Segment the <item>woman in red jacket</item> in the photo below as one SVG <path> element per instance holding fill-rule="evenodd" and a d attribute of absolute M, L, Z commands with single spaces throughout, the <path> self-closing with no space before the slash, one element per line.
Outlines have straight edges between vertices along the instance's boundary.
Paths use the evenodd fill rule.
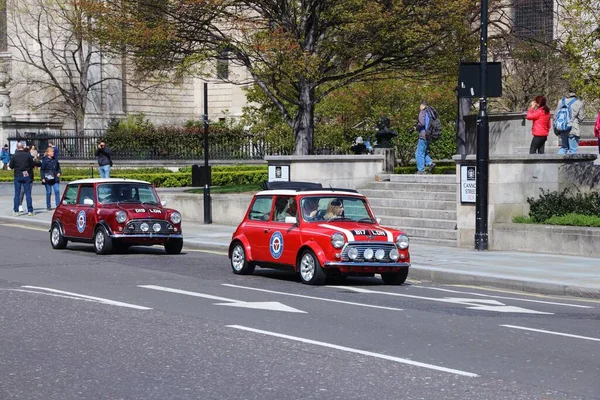
<path fill-rule="evenodd" d="M 598 144 L 599 152 L 600 154 L 600 113 L 599 111 L 597 118 L 594 129 L 594 135 L 598 140 Z"/>
<path fill-rule="evenodd" d="M 537 96 L 531 103 L 526 116 L 526 119 L 533 121 L 532 131 L 533 137 L 530 147 L 530 154 L 544 154 L 545 145 L 551 124 L 551 119 L 550 110 L 546 104 L 547 100 L 544 96 Z"/>

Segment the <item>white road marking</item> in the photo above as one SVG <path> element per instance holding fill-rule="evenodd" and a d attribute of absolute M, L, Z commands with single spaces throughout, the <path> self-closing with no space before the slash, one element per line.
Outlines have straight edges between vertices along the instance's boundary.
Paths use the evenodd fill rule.
<path fill-rule="evenodd" d="M 0 289 L 1 290 L 18 292 L 38 294 L 48 296 L 63 298 L 82 301 L 97 302 L 94 300 L 77 297 L 64 295 L 49 293 L 42 292 L 38 291 L 21 289 Z"/>
<path fill-rule="evenodd" d="M 153 285 L 138 285 L 138 287 L 143 288 L 179 294 L 202 298 L 224 302 L 227 302 L 225 304 L 221 303 L 214 303 L 214 305 L 221 305 L 238 307 L 259 309 L 263 310 L 280 311 L 296 313 L 306 313 L 306 312 L 287 306 L 278 302 L 246 302 L 212 295 L 166 287 Z"/>
<path fill-rule="evenodd" d="M 29 226 L 15 224 L 7 223 L 0 223 L 0 225 L 8 227 L 14 227 L 23 229 L 34 230 L 38 231 L 49 232 L 49 229 L 45 228 L 40 228 Z"/>
<path fill-rule="evenodd" d="M 242 286 L 231 284 L 221 284 L 224 286 L 262 292 L 282 295 L 309 299 L 321 301 L 337 303 L 351 305 L 364 307 L 396 311 L 401 311 L 404 309 L 389 307 L 372 305 L 360 303 L 339 300 L 323 298 L 297 294 L 282 292 L 274 291 L 263 289 Z"/>
<path fill-rule="evenodd" d="M 314 345 L 338 350 L 362 355 L 386 360 L 394 362 L 445 372 L 468 377 L 477 377 L 480 375 L 473 373 L 429 364 L 383 354 L 366 351 L 314 340 L 293 336 L 267 331 L 256 329 L 238 325 L 227 325 L 228 327 L 240 330 L 281 338 Z"/>
<path fill-rule="evenodd" d="M 568 337 L 575 338 L 600 342 L 600 338 L 595 338 L 577 335 L 557 332 L 531 328 L 524 327 L 520 326 L 508 325 L 500 325 L 500 326 L 509 328 L 522 330 L 536 332 L 541 333 L 545 333 L 555 335 Z"/>
<path fill-rule="evenodd" d="M 495 298 L 520 301 L 537 303 L 562 306 L 580 308 L 593 308 L 595 307 L 582 305 L 563 303 L 547 301 L 521 298 L 495 295 L 491 295 L 479 293 L 471 292 L 464 292 L 455 290 L 423 286 L 419 286 L 416 288 L 423 289 L 434 290 L 452 293 L 459 293 L 465 295 L 470 295 L 484 297 Z"/>
<path fill-rule="evenodd" d="M 97 297 L 90 296 L 59 290 L 48 288 L 32 286 L 21 286 L 24 288 L 31 289 L 35 289 L 48 291 L 54 293 L 58 293 L 62 294 L 76 297 L 84 299 L 88 299 L 104 304 L 116 306 L 141 310 L 152 310 L 152 308 L 111 300 Z"/>
<path fill-rule="evenodd" d="M 502 303 L 495 300 L 465 299 L 467 298 L 435 298 L 420 296 L 381 291 L 377 291 L 349 286 L 344 286 L 343 289 L 354 291 L 358 293 L 381 294 L 391 296 L 411 298 L 446 303 L 468 305 L 467 309 L 472 309 L 486 311 L 518 313 L 554 315 L 551 313 L 538 311 L 512 306 L 507 306 Z M 341 288 L 338 286 L 326 286 L 332 288 Z"/>

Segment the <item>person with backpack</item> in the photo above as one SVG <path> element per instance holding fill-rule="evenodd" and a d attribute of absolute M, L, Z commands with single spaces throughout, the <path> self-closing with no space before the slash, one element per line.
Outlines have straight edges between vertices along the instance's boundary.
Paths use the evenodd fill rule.
<path fill-rule="evenodd" d="M 423 100 L 420 105 L 420 110 L 414 130 L 418 131 L 418 140 L 415 154 L 415 158 L 417 166 L 417 174 L 431 173 L 435 167 L 435 165 L 429 155 L 428 150 L 430 142 L 438 139 L 441 135 L 441 124 L 438 117 L 437 111 L 432 107 L 430 107 L 427 101 Z M 428 166 L 428 171 L 424 170 Z"/>
<path fill-rule="evenodd" d="M 547 101 L 546 96 L 536 96 L 534 100 L 531 103 L 525 119 L 533 121 L 532 130 L 533 138 L 530 147 L 529 154 L 544 154 L 545 150 L 545 145 L 551 124 L 550 108 L 546 105 Z"/>
<path fill-rule="evenodd" d="M 577 152 L 580 134 L 580 124 L 584 118 L 584 102 L 578 98 L 574 91 L 570 89 L 568 96 L 561 99 L 558 103 L 554 118 L 553 126 L 555 133 L 561 137 L 561 147 L 557 154 L 573 154 Z"/>

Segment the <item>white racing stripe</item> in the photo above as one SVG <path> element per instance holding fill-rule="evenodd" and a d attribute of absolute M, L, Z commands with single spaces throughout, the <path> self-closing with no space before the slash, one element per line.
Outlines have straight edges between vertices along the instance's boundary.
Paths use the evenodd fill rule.
<path fill-rule="evenodd" d="M 478 377 L 479 375 L 474 373 L 448 368 L 397 357 L 347 347 L 324 342 L 317 341 L 309 339 L 266 331 L 238 325 L 227 325 L 228 327 L 241 330 L 266 335 L 313 345 L 324 347 L 347 352 L 386 360 L 398 363 L 410 365 L 453 374 L 470 377 Z"/>
<path fill-rule="evenodd" d="M 23 288 L 30 289 L 44 290 L 49 292 L 62 294 L 76 297 L 84 299 L 89 299 L 104 304 L 116 306 L 136 309 L 141 310 L 152 310 L 152 308 L 111 300 L 102 298 L 84 295 L 65 291 L 48 288 L 32 286 L 22 286 Z"/>
<path fill-rule="evenodd" d="M 321 301 L 337 303 L 357 306 L 380 309 L 396 311 L 402 311 L 402 309 L 389 307 L 372 305 L 346 301 L 324 298 L 302 295 L 284 292 L 273 291 L 269 290 L 250 287 L 241 286 L 232 284 L 222 284 L 222 286 L 262 292 L 282 295 L 309 299 Z"/>
<path fill-rule="evenodd" d="M 348 241 L 351 242 L 355 240 L 354 237 L 353 233 L 349 230 L 327 224 L 319 224 L 320 228 L 321 227 L 332 229 L 342 233 L 346 235 Z"/>
<path fill-rule="evenodd" d="M 382 231 L 386 232 L 388 241 L 390 242 L 394 242 L 393 234 L 389 231 L 381 227 L 377 229 L 379 229 L 384 230 Z"/>
<path fill-rule="evenodd" d="M 508 325 L 501 325 L 499 326 L 515 329 L 535 332 L 542 333 L 550 334 L 554 335 L 574 338 L 587 340 L 596 341 L 600 342 L 600 338 L 596 338 L 577 335 L 558 332 L 531 328 L 524 327 L 520 326 Z"/>

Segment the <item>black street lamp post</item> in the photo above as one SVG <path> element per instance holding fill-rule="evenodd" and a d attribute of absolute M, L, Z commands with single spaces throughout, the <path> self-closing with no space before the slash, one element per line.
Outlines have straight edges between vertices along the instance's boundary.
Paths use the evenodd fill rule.
<path fill-rule="evenodd" d="M 209 152 L 208 135 L 209 131 L 208 110 L 208 83 L 204 82 L 204 113 L 203 117 L 204 127 L 204 195 L 203 199 L 204 205 L 204 224 L 212 224 L 212 219 L 210 189 L 210 175 L 208 159 L 209 161 Z"/>

